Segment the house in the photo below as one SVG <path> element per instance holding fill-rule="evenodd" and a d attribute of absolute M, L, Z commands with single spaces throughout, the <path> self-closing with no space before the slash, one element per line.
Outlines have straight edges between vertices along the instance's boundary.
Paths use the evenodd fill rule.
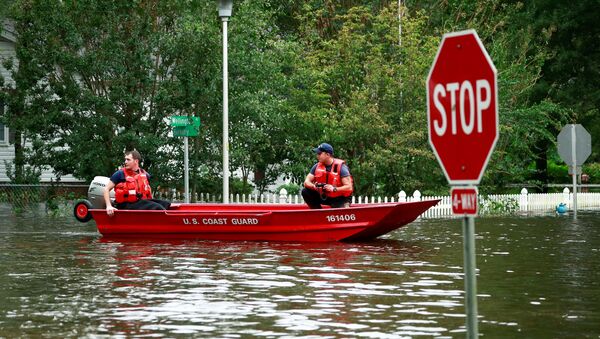
<path fill-rule="evenodd" d="M 6 172 L 6 162 L 10 163 L 14 161 L 15 153 L 14 147 L 10 142 L 11 135 L 10 132 L 10 127 L 0 123 L 0 183 L 4 183 L 11 182 Z M 8 21 L 4 19 L 0 33 L 0 61 L 15 56 L 15 51 L 14 46 L 16 39 L 13 25 Z M 47 169 L 42 172 L 40 180 L 43 184 L 57 179 L 52 169 Z M 61 177 L 61 182 L 66 183 L 81 183 L 84 182 L 70 175 Z M 10 73 L 0 64 L 0 73 L 6 81 L 11 81 Z M 4 103 L 0 102 L 0 115 L 3 115 L 6 109 Z M 25 143 L 25 147 L 29 146 Z"/>

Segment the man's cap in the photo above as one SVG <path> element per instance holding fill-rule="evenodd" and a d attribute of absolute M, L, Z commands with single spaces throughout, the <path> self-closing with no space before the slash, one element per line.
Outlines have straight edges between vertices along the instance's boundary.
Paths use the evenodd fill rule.
<path fill-rule="evenodd" d="M 318 153 L 325 152 L 330 154 L 333 155 L 334 153 L 333 147 L 330 144 L 326 143 L 321 143 L 318 147 L 313 149 L 313 152 Z"/>

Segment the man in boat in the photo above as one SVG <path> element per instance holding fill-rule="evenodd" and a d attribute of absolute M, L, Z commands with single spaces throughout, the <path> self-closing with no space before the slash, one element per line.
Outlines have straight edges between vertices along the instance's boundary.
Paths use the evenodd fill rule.
<path fill-rule="evenodd" d="M 107 215 L 112 216 L 117 209 L 141 210 L 167 210 L 170 206 L 170 202 L 156 199 L 152 199 L 152 194 L 149 182 L 150 174 L 141 168 L 139 164 L 141 159 L 141 155 L 138 151 L 134 150 L 125 152 L 124 167 L 116 171 L 111 177 L 104 191 L 104 198 L 106 205 Z M 116 208 L 112 206 L 109 194 L 114 187 L 115 193 Z"/>
<path fill-rule="evenodd" d="M 313 150 L 317 155 L 317 162 L 311 169 L 305 180 L 302 192 L 303 199 L 311 209 L 320 209 L 322 205 L 328 205 L 335 208 L 349 207 L 353 190 L 353 180 L 345 161 L 335 158 L 333 148 L 330 144 L 323 143 Z"/>

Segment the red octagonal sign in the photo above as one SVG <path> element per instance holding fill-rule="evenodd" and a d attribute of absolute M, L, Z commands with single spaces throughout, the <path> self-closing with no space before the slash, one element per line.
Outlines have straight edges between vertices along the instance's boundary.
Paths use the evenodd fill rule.
<path fill-rule="evenodd" d="M 429 141 L 449 183 L 453 185 L 471 184 L 475 186 L 479 183 L 498 138 L 497 78 L 495 66 L 474 30 L 468 30 L 444 35 L 427 80 L 428 127 Z"/>

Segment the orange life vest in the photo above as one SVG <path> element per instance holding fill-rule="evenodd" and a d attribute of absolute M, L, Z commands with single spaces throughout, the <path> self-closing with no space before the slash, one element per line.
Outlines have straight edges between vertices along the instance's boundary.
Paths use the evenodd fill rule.
<path fill-rule="evenodd" d="M 117 203 L 129 202 L 132 203 L 142 199 L 152 199 L 152 195 L 150 185 L 148 179 L 147 172 L 140 168 L 139 173 L 123 168 L 122 169 L 125 175 L 125 181 L 117 184 L 115 187 L 115 199 Z"/>
<path fill-rule="evenodd" d="M 341 176 L 341 172 L 342 166 L 346 163 L 343 160 L 334 158 L 330 171 L 326 171 L 326 166 L 320 162 L 318 163 L 314 174 L 316 183 L 325 184 L 329 184 L 335 187 L 339 187 L 343 186 Z M 353 194 L 353 189 L 349 191 L 340 192 L 342 191 L 322 192 L 328 197 L 335 197 L 344 196 L 349 197 Z M 352 176 L 349 176 L 351 183 L 353 182 Z"/>

